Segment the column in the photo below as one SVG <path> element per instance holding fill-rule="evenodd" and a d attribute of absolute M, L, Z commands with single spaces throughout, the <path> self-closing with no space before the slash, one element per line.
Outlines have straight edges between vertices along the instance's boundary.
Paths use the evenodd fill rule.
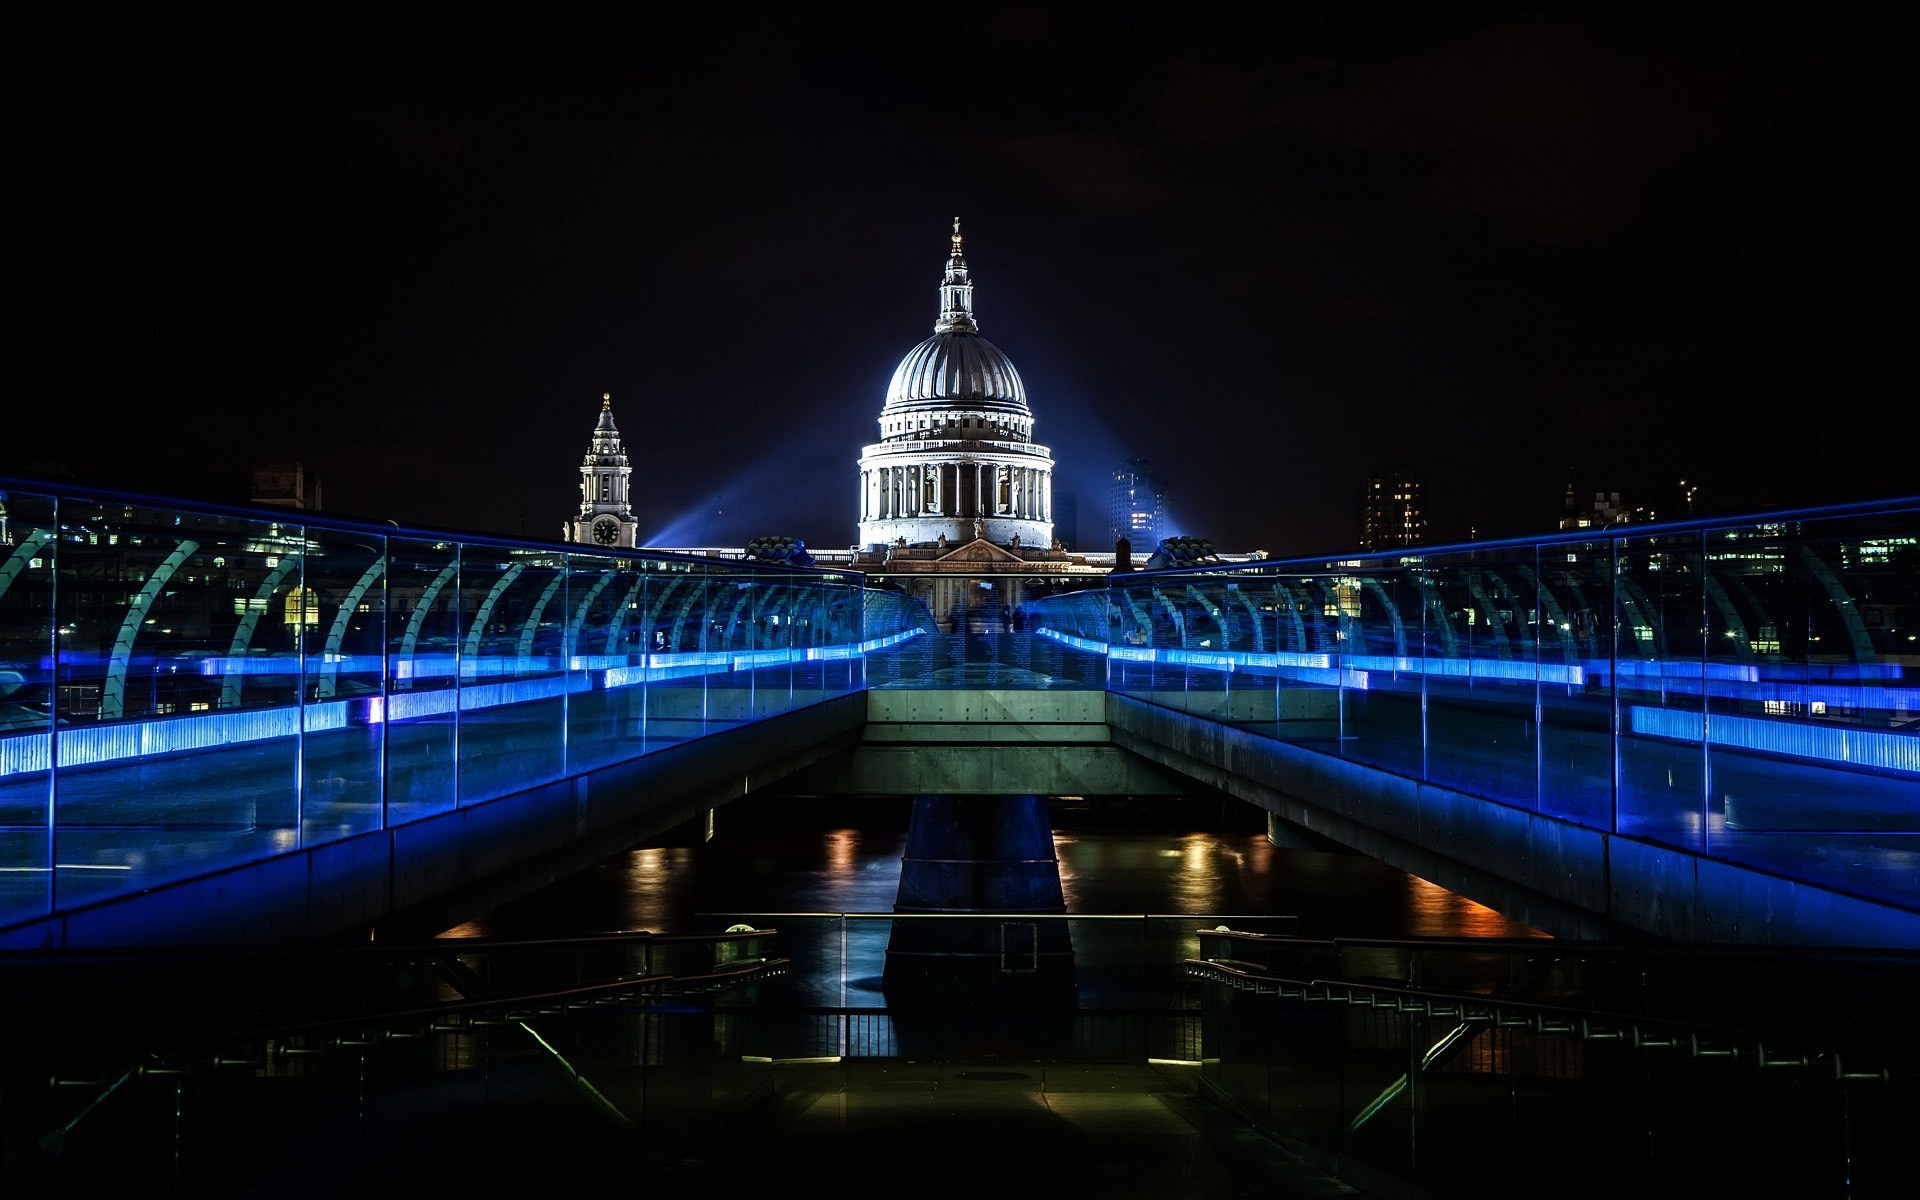
<path fill-rule="evenodd" d="M 1065 921 L 1022 921 L 998 914 L 1064 914 L 1065 908 L 1045 797 L 1030 795 L 919 795 L 914 800 L 894 912 L 901 914 L 981 913 L 980 921 L 943 918 L 894 920 L 882 979 L 889 1001 L 927 998 L 948 1003 L 956 996 L 1069 994 L 1075 985 L 1075 962 Z"/>

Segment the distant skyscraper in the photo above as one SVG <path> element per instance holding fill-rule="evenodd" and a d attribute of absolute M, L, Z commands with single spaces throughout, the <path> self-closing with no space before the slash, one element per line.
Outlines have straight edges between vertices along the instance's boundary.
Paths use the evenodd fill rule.
<path fill-rule="evenodd" d="M 1390 464 L 1370 476 L 1363 489 L 1360 519 L 1360 543 L 1363 550 L 1379 550 L 1418 544 L 1425 539 L 1427 527 L 1422 481 L 1417 470 L 1409 463 Z"/>
<path fill-rule="evenodd" d="M 1152 472 L 1146 458 L 1130 458 L 1114 470 L 1111 477 L 1108 510 L 1108 543 L 1112 544 L 1125 537 L 1135 552 L 1144 556 L 1172 531 L 1165 528 L 1170 490 L 1164 477 Z"/>

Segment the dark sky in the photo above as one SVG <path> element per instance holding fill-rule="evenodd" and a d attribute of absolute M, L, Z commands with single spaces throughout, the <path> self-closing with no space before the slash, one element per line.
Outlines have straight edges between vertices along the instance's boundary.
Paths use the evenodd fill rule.
<path fill-rule="evenodd" d="M 15 343 L 30 368 L 6 404 L 0 470 L 214 493 L 258 460 L 293 456 L 322 474 L 328 511 L 446 528 L 553 537 L 568 514 L 603 390 L 635 456 L 643 531 L 674 545 L 793 533 L 822 548 L 854 541 L 855 466 L 899 357 L 931 331 L 949 220 L 962 217 L 982 329 L 1020 368 L 1062 493 L 1078 494 L 1082 545 L 1100 543 L 1101 479 L 1122 457 L 1144 456 L 1171 481 L 1178 531 L 1276 555 L 1351 549 L 1359 484 L 1372 468 L 1407 460 L 1425 473 L 1436 540 L 1550 529 L 1568 482 L 1664 509 L 1681 477 L 1716 511 L 1920 491 L 1912 360 L 1916 243 L 1911 39 L 1813 9 L 1350 3 L 1194 6 L 1132 16 L 1120 6 L 713 5 L 670 19 L 659 6 L 358 6 L 79 10 L 16 27 Z"/>

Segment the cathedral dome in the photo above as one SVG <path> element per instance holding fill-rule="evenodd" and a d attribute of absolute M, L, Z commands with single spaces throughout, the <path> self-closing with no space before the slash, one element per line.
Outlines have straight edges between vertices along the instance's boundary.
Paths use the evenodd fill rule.
<path fill-rule="evenodd" d="M 891 379 L 881 418 L 882 431 L 902 425 L 888 419 L 958 408 L 997 418 L 1004 416 L 1016 418 L 1012 423 L 1025 429 L 1033 419 L 1021 378 L 1004 352 L 981 336 L 972 309 L 972 286 L 956 218 L 940 292 L 941 304 L 933 335 L 913 348 L 901 361 Z M 926 423 L 917 418 L 909 423 L 917 427 Z"/>
<path fill-rule="evenodd" d="M 999 348 L 974 332 L 938 332 L 910 350 L 897 367 L 889 384 L 884 414 L 947 408 L 955 401 L 991 410 L 1011 411 L 1030 417 L 1025 387 L 1011 361 Z"/>

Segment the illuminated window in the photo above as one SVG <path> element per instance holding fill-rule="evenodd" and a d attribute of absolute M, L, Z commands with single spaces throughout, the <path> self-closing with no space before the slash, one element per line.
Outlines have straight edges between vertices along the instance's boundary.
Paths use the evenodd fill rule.
<path fill-rule="evenodd" d="M 289 593 L 284 603 L 284 622 L 288 627 L 307 626 L 318 626 L 320 606 L 317 593 L 311 589 L 296 588 Z"/>

